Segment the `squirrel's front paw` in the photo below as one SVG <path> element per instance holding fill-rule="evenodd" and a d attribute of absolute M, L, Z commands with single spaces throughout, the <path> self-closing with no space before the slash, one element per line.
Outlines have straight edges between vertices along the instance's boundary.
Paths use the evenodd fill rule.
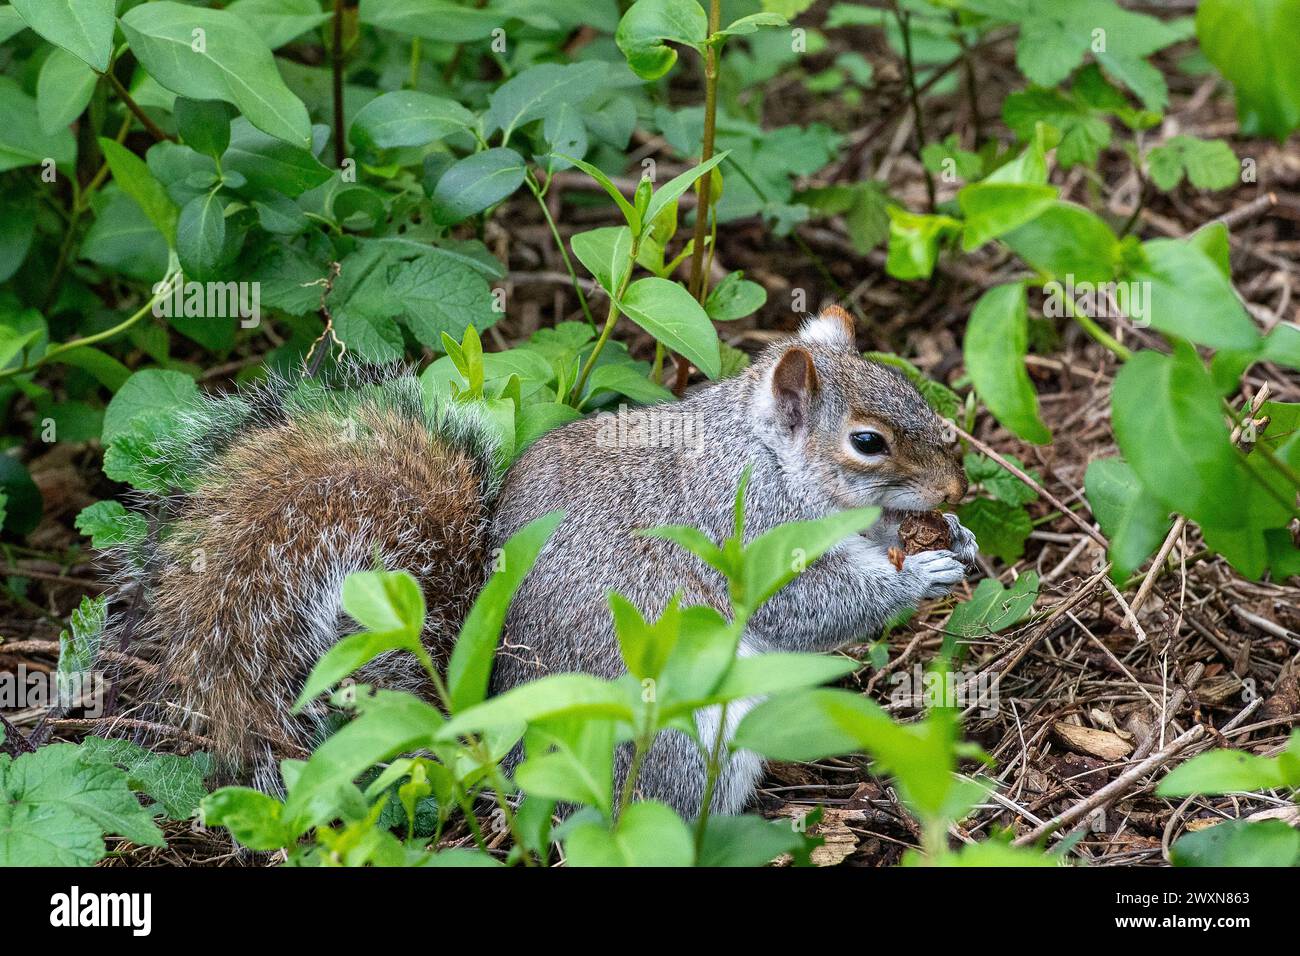
<path fill-rule="evenodd" d="M 948 525 L 952 542 L 952 551 L 967 568 L 974 567 L 978 551 L 978 547 L 975 535 L 961 524 L 957 516 L 950 513 L 944 513 L 943 516 Z"/>
<path fill-rule="evenodd" d="M 951 551 L 927 551 L 906 557 L 902 572 L 911 575 L 916 585 L 918 599 L 935 598 L 947 595 L 965 577 L 966 568 L 958 555 Z"/>

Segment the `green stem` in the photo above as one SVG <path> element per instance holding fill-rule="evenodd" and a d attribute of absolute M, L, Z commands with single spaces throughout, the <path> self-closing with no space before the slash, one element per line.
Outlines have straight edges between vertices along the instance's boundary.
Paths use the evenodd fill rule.
<path fill-rule="evenodd" d="M 705 89 L 704 124 L 700 163 L 708 162 L 713 156 L 715 143 L 718 77 L 718 49 L 722 40 L 714 38 L 720 29 L 721 9 L 720 0 L 710 0 L 708 18 L 709 41 L 705 51 Z M 707 274 L 704 268 L 704 254 L 712 198 L 711 187 L 712 173 L 707 173 L 696 182 L 697 202 L 688 290 L 702 305 L 706 300 L 708 287 Z M 677 356 L 674 392 L 679 395 L 683 392 L 689 378 L 690 364 L 683 356 Z"/>
<path fill-rule="evenodd" d="M 894 15 L 900 27 L 903 42 L 907 84 L 913 113 L 918 157 L 925 147 L 925 140 L 923 120 L 915 71 L 910 31 L 910 15 L 900 9 L 897 0 L 893 0 L 892 5 Z M 929 212 L 934 213 L 936 204 L 935 186 L 933 176 L 928 169 L 924 169 Z"/>
<path fill-rule="evenodd" d="M 25 363 L 18 367 L 0 370 L 0 380 L 36 370 L 59 355 L 74 349 L 91 345 L 115 336 L 128 329 L 151 312 L 155 304 L 171 293 L 173 283 L 179 274 L 172 273 L 161 282 L 163 288 L 135 313 L 117 325 L 97 333 L 67 342 L 49 349 L 35 362 Z"/>
<path fill-rule="evenodd" d="M 1093 339 L 1113 353 L 1122 361 L 1128 361 L 1131 357 L 1131 351 L 1098 325 L 1091 317 L 1077 311 L 1075 304 L 1069 297 L 1063 295 L 1061 299 L 1067 312 Z"/>
<path fill-rule="evenodd" d="M 418 86 L 418 82 L 421 62 L 421 38 L 417 36 L 412 38 L 411 45 L 409 74 L 408 77 L 408 87 L 415 90 Z"/>
<path fill-rule="evenodd" d="M 720 709 L 718 726 L 712 748 L 707 758 L 707 768 L 705 788 L 702 796 L 700 810 L 696 820 L 695 839 L 696 852 L 698 856 L 703 846 L 713 795 L 721 769 L 721 754 L 724 745 L 728 703 L 723 703 Z"/>
<path fill-rule="evenodd" d="M 655 347 L 655 353 L 651 377 L 653 382 L 658 385 L 662 385 L 663 379 L 663 370 L 666 353 L 665 348 L 662 343 L 656 340 Z"/>
<path fill-rule="evenodd" d="M 143 110 L 116 76 L 111 71 L 103 74 L 124 104 L 154 138 L 159 141 L 175 141 L 175 137 L 164 132 Z"/>
<path fill-rule="evenodd" d="M 343 28 L 344 0 L 334 0 L 332 24 L 332 54 L 331 61 L 333 112 L 336 167 L 341 168 L 346 158 L 345 137 L 345 117 L 343 96 L 344 90 L 344 71 Z"/>
<path fill-rule="evenodd" d="M 619 303 L 629 284 L 638 253 L 639 241 L 634 235 L 630 256 L 625 273 L 615 294 L 611 296 L 606 320 L 595 345 L 570 393 L 570 402 L 576 408 L 590 374 L 599 355 L 609 338 L 620 314 Z"/>
<path fill-rule="evenodd" d="M 526 175 L 525 181 L 536 199 L 569 275 L 575 292 L 587 321 L 594 331 L 596 325 L 588 301 L 581 287 L 574 265 L 545 200 L 546 189 L 539 187 L 532 175 Z"/>

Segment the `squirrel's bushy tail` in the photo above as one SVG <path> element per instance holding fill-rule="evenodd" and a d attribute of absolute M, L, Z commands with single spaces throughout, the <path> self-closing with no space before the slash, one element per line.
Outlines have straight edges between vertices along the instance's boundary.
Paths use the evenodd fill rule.
<path fill-rule="evenodd" d="M 435 659 L 443 659 L 482 581 L 487 564 L 489 509 L 497 474 L 493 449 L 470 411 L 454 406 L 428 412 L 414 376 L 392 374 L 378 381 L 350 381 L 342 387 L 279 380 L 185 409 L 161 465 L 184 478 L 185 490 L 143 502 L 154 515 L 149 545 L 126 574 L 123 605 L 103 646 L 127 649 L 156 665 L 157 677 L 145 693 L 147 717 L 210 738 L 223 775 L 273 792 L 279 789 L 278 758 L 309 752 L 327 715 L 323 706 L 295 718 L 289 711 L 314 663 L 339 637 L 357 628 L 341 609 L 341 586 L 347 574 L 376 567 L 410 571 L 421 583 L 428 609 L 425 640 Z M 425 675 L 410 655 L 389 654 L 375 661 L 358 679 L 387 686 L 421 689 Z"/>

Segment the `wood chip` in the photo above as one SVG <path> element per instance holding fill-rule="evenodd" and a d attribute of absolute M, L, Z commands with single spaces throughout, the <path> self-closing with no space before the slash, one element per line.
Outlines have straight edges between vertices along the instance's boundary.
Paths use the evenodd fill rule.
<path fill-rule="evenodd" d="M 1064 745 L 1075 752 L 1100 758 L 1104 760 L 1113 761 L 1122 759 L 1132 752 L 1132 746 L 1116 734 L 1106 731 L 1059 721 L 1054 724 L 1053 729 L 1056 736 Z"/>

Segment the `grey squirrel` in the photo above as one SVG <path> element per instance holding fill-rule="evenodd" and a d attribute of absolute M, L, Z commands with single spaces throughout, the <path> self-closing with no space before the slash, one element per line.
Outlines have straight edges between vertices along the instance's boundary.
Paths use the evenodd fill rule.
<path fill-rule="evenodd" d="M 162 527 L 136 576 L 144 594 L 133 620 L 115 623 L 118 636 L 158 662 L 157 698 L 168 720 L 213 739 L 219 760 L 235 776 L 271 793 L 280 790 L 276 757 L 310 750 L 330 716 L 322 705 L 297 718 L 289 710 L 314 662 L 341 636 L 356 628 L 341 610 L 341 585 L 347 574 L 375 566 L 408 570 L 420 581 L 429 610 L 425 641 L 436 660 L 445 660 L 459 625 L 488 573 L 491 554 L 524 524 L 552 510 L 566 514 L 509 607 L 492 681 L 494 694 L 545 674 L 577 670 L 613 679 L 623 671 L 606 595 L 617 590 L 653 619 L 680 588 L 683 603 L 728 608 L 722 576 L 671 543 L 632 532 L 661 525 L 694 524 L 718 541 L 730 534 L 732 498 L 745 467 L 752 469 L 746 497 L 746 537 L 789 521 L 816 518 L 845 508 L 877 504 L 885 510 L 875 526 L 833 548 L 767 602 L 751 620 L 740 651 L 825 651 L 878 633 L 887 620 L 923 599 L 945 595 L 962 580 L 975 555 L 975 538 L 948 514 L 953 550 L 911 554 L 897 568 L 890 557 L 903 515 L 961 499 L 967 482 L 940 420 L 906 377 L 855 352 L 852 319 L 834 306 L 805 322 L 795 340 L 769 347 L 741 375 L 703 388 L 682 402 L 641 408 L 637 435 L 611 428 L 608 414 L 581 420 L 541 436 L 498 481 L 494 452 L 470 413 L 453 401 L 430 412 L 410 375 L 340 390 L 317 386 L 243 391 L 190 409 L 169 453 L 189 487 L 154 504 Z M 698 810 L 706 779 L 703 758 L 683 733 L 662 733 L 643 763 L 637 790 L 688 815 Z M 759 758 L 741 751 L 725 763 L 711 806 L 720 813 L 738 813 L 753 795 L 762 768 Z M 360 681 L 428 693 L 411 658 L 389 653 L 357 675 Z M 680 435 L 691 429 L 692 441 L 645 441 L 645 435 Z M 717 724 L 701 727 L 701 739 L 713 741 Z M 745 708 L 731 707 L 727 724 L 737 723 Z"/>

